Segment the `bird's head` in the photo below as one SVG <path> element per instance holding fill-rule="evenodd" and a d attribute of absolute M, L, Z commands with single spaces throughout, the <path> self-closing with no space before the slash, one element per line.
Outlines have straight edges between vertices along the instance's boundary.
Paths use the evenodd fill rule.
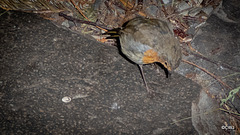
<path fill-rule="evenodd" d="M 173 71 L 172 70 L 172 68 L 169 62 L 165 61 L 164 62 L 160 62 L 168 71 L 169 72 Z"/>

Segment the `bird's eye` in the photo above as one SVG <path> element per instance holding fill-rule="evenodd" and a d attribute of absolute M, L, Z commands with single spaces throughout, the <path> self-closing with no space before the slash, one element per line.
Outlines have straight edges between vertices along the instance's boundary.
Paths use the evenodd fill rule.
<path fill-rule="evenodd" d="M 167 66 L 168 66 L 168 64 L 165 60 L 164 64 Z"/>

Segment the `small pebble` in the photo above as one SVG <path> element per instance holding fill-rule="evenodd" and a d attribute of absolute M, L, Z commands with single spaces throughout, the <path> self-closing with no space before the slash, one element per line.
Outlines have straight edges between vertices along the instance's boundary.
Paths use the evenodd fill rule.
<path fill-rule="evenodd" d="M 62 100 L 64 103 L 68 103 L 71 102 L 71 97 L 66 97 L 68 96 L 64 97 L 63 96 Z"/>

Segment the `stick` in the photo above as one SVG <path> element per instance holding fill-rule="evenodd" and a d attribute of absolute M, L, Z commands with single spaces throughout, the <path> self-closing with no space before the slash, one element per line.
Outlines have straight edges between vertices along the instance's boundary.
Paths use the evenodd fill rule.
<path fill-rule="evenodd" d="M 220 77 L 218 77 L 204 68 L 201 67 L 193 63 L 186 60 L 182 59 L 183 62 L 194 66 L 200 69 L 211 76 L 219 82 L 220 82 L 220 84 L 230 89 L 232 89 L 230 86 L 225 83 L 220 79 L 218 78 Z"/>

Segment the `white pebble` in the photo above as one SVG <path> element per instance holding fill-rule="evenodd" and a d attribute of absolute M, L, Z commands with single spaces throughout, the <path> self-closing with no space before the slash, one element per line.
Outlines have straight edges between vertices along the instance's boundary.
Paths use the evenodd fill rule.
<path fill-rule="evenodd" d="M 62 100 L 64 103 L 68 103 L 71 102 L 71 97 L 66 97 L 68 96 L 64 97 L 63 96 Z"/>

